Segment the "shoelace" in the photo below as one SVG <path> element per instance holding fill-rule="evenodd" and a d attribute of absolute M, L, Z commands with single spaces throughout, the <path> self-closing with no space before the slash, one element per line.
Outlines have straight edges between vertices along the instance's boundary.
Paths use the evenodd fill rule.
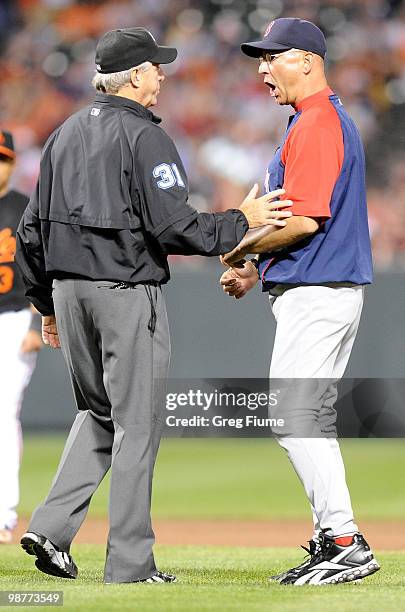
<path fill-rule="evenodd" d="M 305 565 L 315 560 L 318 560 L 322 552 L 322 543 L 314 540 L 308 541 L 309 547 L 301 545 L 301 548 L 307 552 L 306 557 L 311 557 L 305 560 L 301 565 Z"/>
<path fill-rule="evenodd" d="M 321 547 L 320 543 L 313 540 L 310 540 L 309 542 L 308 540 L 309 548 L 305 546 L 301 545 L 301 548 L 307 552 L 307 556 L 311 556 L 311 557 L 319 553 L 321 549 Z M 313 549 L 312 551 L 311 549 L 311 544 L 314 544 Z"/>

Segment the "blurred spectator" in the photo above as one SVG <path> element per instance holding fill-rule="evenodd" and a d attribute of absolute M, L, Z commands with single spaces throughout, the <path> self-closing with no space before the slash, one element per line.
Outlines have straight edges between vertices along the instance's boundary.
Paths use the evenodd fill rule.
<path fill-rule="evenodd" d="M 2 124 L 14 132 L 18 149 L 24 151 L 15 179 L 16 186 L 29 193 L 34 187 L 41 147 L 49 134 L 69 114 L 93 96 L 90 84 L 94 69 L 94 49 L 97 38 L 107 29 L 140 25 L 148 28 L 161 39 L 179 48 L 180 56 L 174 66 L 165 70 L 169 76 L 162 90 L 160 106 L 166 129 L 176 141 L 190 177 L 191 203 L 201 210 L 222 209 L 235 205 L 255 181 L 262 184 L 266 166 L 283 133 L 291 108 L 280 108 L 273 104 L 269 120 L 267 105 L 272 103 L 252 65 L 239 51 L 239 43 L 252 37 L 259 38 L 270 20 L 282 16 L 297 16 L 315 21 L 327 35 L 329 81 L 360 128 L 367 150 L 371 226 L 376 268 L 405 267 L 405 196 L 403 163 L 398 160 L 403 149 L 405 94 L 405 9 L 402 0 L 364 0 L 358 3 L 347 0 L 214 0 L 204 2 L 197 0 L 21 0 L 12 2 L 3 0 L 0 7 L 0 29 L 4 43 L 0 50 L 0 65 L 3 77 L 0 104 Z"/>

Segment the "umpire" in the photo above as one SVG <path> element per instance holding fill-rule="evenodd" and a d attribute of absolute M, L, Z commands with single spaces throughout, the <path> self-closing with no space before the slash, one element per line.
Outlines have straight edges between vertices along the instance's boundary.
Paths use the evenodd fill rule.
<path fill-rule="evenodd" d="M 67 119 L 49 138 L 43 152 L 37 188 L 18 229 L 17 261 L 25 278 L 26 295 L 43 316 L 43 340 L 55 348 L 61 346 L 68 367 L 79 412 L 72 427 L 50 492 L 44 503 L 36 509 L 21 543 L 25 551 L 36 556 L 36 567 L 47 574 L 76 579 L 78 570 L 68 550 L 86 515 L 92 495 L 111 466 L 112 470 L 109 509 L 110 526 L 104 578 L 107 583 L 132 582 L 174 582 L 176 577 L 157 571 L 152 551 L 154 539 L 150 515 L 152 476 L 164 419 L 163 410 L 164 381 L 168 371 L 170 344 L 166 310 L 160 286 L 169 280 L 168 254 L 215 256 L 233 250 L 249 228 L 269 224 L 284 225 L 282 218 L 291 214 L 273 211 L 281 202 L 269 202 L 283 191 L 272 192 L 255 201 L 251 194 L 239 208 L 212 214 L 198 213 L 187 204 L 187 177 L 173 142 L 159 125 L 160 121 L 148 108 L 155 105 L 164 76 L 159 65 L 175 61 L 177 49 L 158 46 L 151 34 L 142 27 L 110 31 L 100 39 L 96 52 L 97 73 L 92 82 L 98 91 L 93 103 Z"/>

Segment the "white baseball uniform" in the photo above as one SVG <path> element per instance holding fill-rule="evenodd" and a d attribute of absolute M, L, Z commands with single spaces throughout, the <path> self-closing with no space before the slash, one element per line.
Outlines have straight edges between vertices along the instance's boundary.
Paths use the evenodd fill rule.
<path fill-rule="evenodd" d="M 323 409 L 330 413 L 337 396 L 336 386 L 332 381 L 342 378 L 355 340 L 362 310 L 364 288 L 360 286 L 341 286 L 333 283 L 329 286 L 301 286 L 286 290 L 279 286 L 279 296 L 270 296 L 270 302 L 277 324 L 276 334 L 269 376 L 273 379 L 287 378 L 325 379 L 327 387 Z M 358 528 L 354 521 L 349 492 L 346 483 L 344 466 L 338 442 L 335 437 L 287 437 L 280 436 L 277 441 L 287 451 L 289 458 L 302 482 L 312 507 L 315 538 L 321 529 L 335 536 L 357 533 Z"/>
<path fill-rule="evenodd" d="M 272 378 L 292 379 L 291 388 L 297 384 L 324 385 L 323 393 L 313 402 L 296 402 L 296 425 L 308 424 L 314 428 L 310 435 L 296 427 L 291 436 L 277 432 L 279 442 L 287 451 L 291 461 L 304 486 L 313 510 L 316 536 L 320 529 L 329 535 L 338 536 L 357 532 L 345 477 L 344 466 L 336 436 L 323 425 L 335 417 L 334 404 L 337 394 L 333 380 L 343 376 L 358 328 L 363 302 L 364 286 L 372 282 L 372 260 L 367 218 L 364 153 L 358 130 L 337 96 L 328 86 L 300 101 L 295 107 L 296 112 L 291 118 L 283 141 L 269 164 L 266 179 L 266 190 L 271 191 L 283 187 L 286 199 L 293 200 L 292 215 L 317 219 L 319 228 L 314 234 L 295 243 L 259 257 L 258 269 L 264 291 L 270 292 L 270 300 L 277 323 L 277 328 L 270 373 Z M 285 409 L 289 411 L 289 403 L 285 401 Z M 292 395 L 293 406 L 297 396 Z"/>
<path fill-rule="evenodd" d="M 28 202 L 27 196 L 14 191 L 10 191 L 0 199 L 0 387 L 0 411 L 1 415 L 0 438 L 0 529 L 6 528 L 11 530 L 15 527 L 17 520 L 16 508 L 19 501 L 19 471 L 22 448 L 20 413 L 24 391 L 30 380 L 36 361 L 36 353 L 22 353 L 20 349 L 24 338 L 30 327 L 32 319 L 32 314 L 24 294 L 24 285 L 14 262 L 16 229 Z"/>

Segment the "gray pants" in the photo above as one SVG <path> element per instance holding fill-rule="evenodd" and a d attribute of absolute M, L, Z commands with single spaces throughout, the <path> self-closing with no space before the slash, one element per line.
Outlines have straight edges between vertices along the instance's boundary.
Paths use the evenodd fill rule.
<path fill-rule="evenodd" d="M 109 509 L 109 531 L 104 578 L 106 582 L 128 582 L 149 577 L 156 571 L 152 549 L 154 536 L 151 524 L 150 509 L 153 472 L 164 419 L 164 394 L 170 354 L 170 342 L 165 303 L 159 287 L 138 285 L 131 288 L 112 289 L 115 283 L 106 281 L 66 280 L 54 281 L 53 295 L 58 328 L 63 353 L 68 367 L 79 412 L 70 431 L 57 472 L 47 499 L 33 514 L 29 529 L 44 535 L 66 552 L 85 517 L 93 494 L 111 466 L 111 479 Z M 156 314 L 156 326 L 153 334 L 150 330 L 152 303 Z"/>

